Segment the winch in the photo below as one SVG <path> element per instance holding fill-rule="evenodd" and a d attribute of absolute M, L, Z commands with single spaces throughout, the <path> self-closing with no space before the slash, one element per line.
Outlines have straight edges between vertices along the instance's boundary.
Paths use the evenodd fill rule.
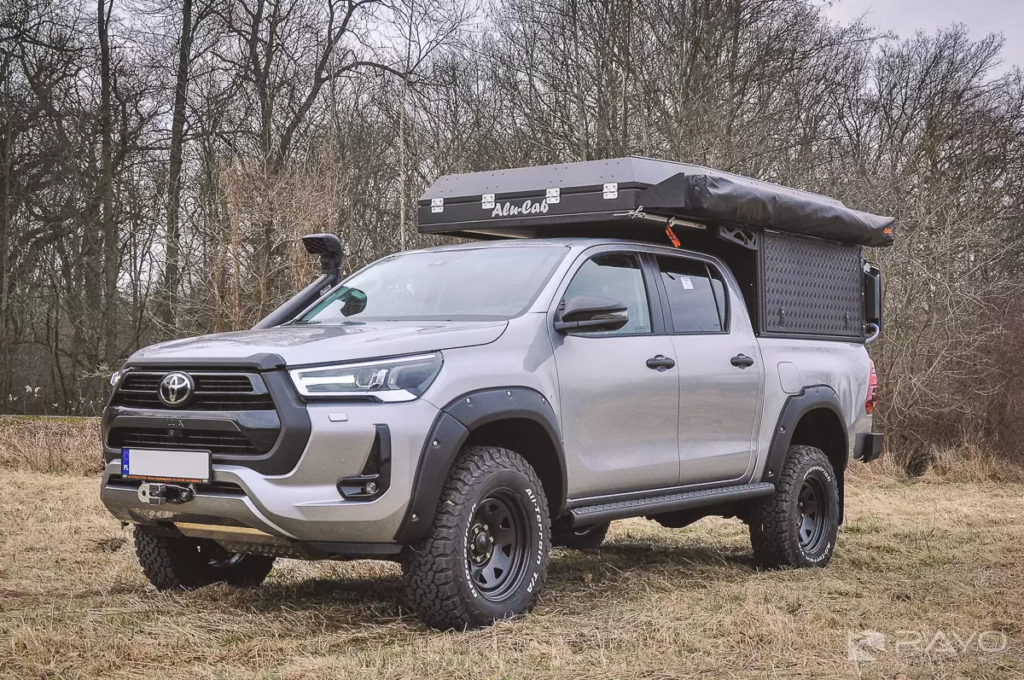
<path fill-rule="evenodd" d="M 194 490 L 188 487 L 174 484 L 158 483 L 144 483 L 139 486 L 137 493 L 140 501 L 149 505 L 161 505 L 165 503 L 179 504 L 191 501 L 194 497 Z"/>

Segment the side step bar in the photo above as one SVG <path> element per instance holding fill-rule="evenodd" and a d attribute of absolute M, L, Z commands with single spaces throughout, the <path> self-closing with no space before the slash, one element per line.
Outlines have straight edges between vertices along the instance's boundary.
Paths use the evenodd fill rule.
<path fill-rule="evenodd" d="M 761 482 L 658 496 L 648 498 L 615 502 L 574 508 L 569 511 L 569 522 L 572 527 L 579 527 L 614 520 L 722 504 L 726 504 L 753 499 L 770 495 L 775 492 L 775 485 Z"/>

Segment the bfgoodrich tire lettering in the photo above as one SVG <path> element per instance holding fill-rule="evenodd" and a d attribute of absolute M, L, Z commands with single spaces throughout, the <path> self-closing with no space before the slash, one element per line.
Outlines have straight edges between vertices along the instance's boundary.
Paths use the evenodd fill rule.
<path fill-rule="evenodd" d="M 444 630 L 478 628 L 498 620 L 522 614 L 532 609 L 544 584 L 548 560 L 550 523 L 545 494 L 534 469 L 519 454 L 503 448 L 471 446 L 461 452 L 443 490 L 433 526 L 426 538 L 408 547 L 403 556 L 403 583 L 407 599 L 423 621 L 432 627 Z"/>
<path fill-rule="evenodd" d="M 790 447 L 774 495 L 754 504 L 749 515 L 750 534 L 755 560 L 761 568 L 799 568 L 827 566 L 834 551 L 838 530 L 838 492 L 835 474 L 830 462 L 822 451 L 814 447 L 798 445 Z"/>

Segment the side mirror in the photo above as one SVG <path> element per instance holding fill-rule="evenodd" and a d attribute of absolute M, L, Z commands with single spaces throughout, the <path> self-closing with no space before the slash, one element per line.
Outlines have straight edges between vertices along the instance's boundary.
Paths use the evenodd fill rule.
<path fill-rule="evenodd" d="M 361 290 L 353 288 L 348 290 L 345 296 L 345 300 L 340 310 L 341 314 L 346 317 L 361 313 L 364 311 L 367 305 L 367 295 Z"/>
<path fill-rule="evenodd" d="M 628 314 L 626 304 L 614 299 L 594 296 L 577 296 L 567 301 L 555 320 L 554 327 L 556 331 L 567 333 L 573 331 L 598 332 L 620 330 L 628 321 Z"/>

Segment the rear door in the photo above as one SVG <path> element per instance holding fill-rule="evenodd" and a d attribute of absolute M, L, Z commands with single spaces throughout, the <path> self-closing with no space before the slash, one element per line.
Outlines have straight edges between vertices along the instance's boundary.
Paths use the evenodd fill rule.
<path fill-rule="evenodd" d="M 673 365 L 673 341 L 664 332 L 663 312 L 657 292 L 657 276 L 650 256 L 636 249 L 602 249 L 591 254 L 569 274 L 556 304 L 563 304 L 575 296 L 596 296 L 613 298 L 627 305 L 629 323 L 617 331 L 566 335 L 550 330 L 558 375 L 562 428 L 571 498 L 575 498 L 674 486 L 678 477 L 678 375 Z"/>
<path fill-rule="evenodd" d="M 679 385 L 679 424 L 680 484 L 733 481 L 743 477 L 756 452 L 755 427 L 758 423 L 763 371 L 755 338 L 741 299 L 731 291 L 722 272 L 713 260 L 694 256 L 658 254 L 656 258 L 665 316 L 677 364 Z"/>

